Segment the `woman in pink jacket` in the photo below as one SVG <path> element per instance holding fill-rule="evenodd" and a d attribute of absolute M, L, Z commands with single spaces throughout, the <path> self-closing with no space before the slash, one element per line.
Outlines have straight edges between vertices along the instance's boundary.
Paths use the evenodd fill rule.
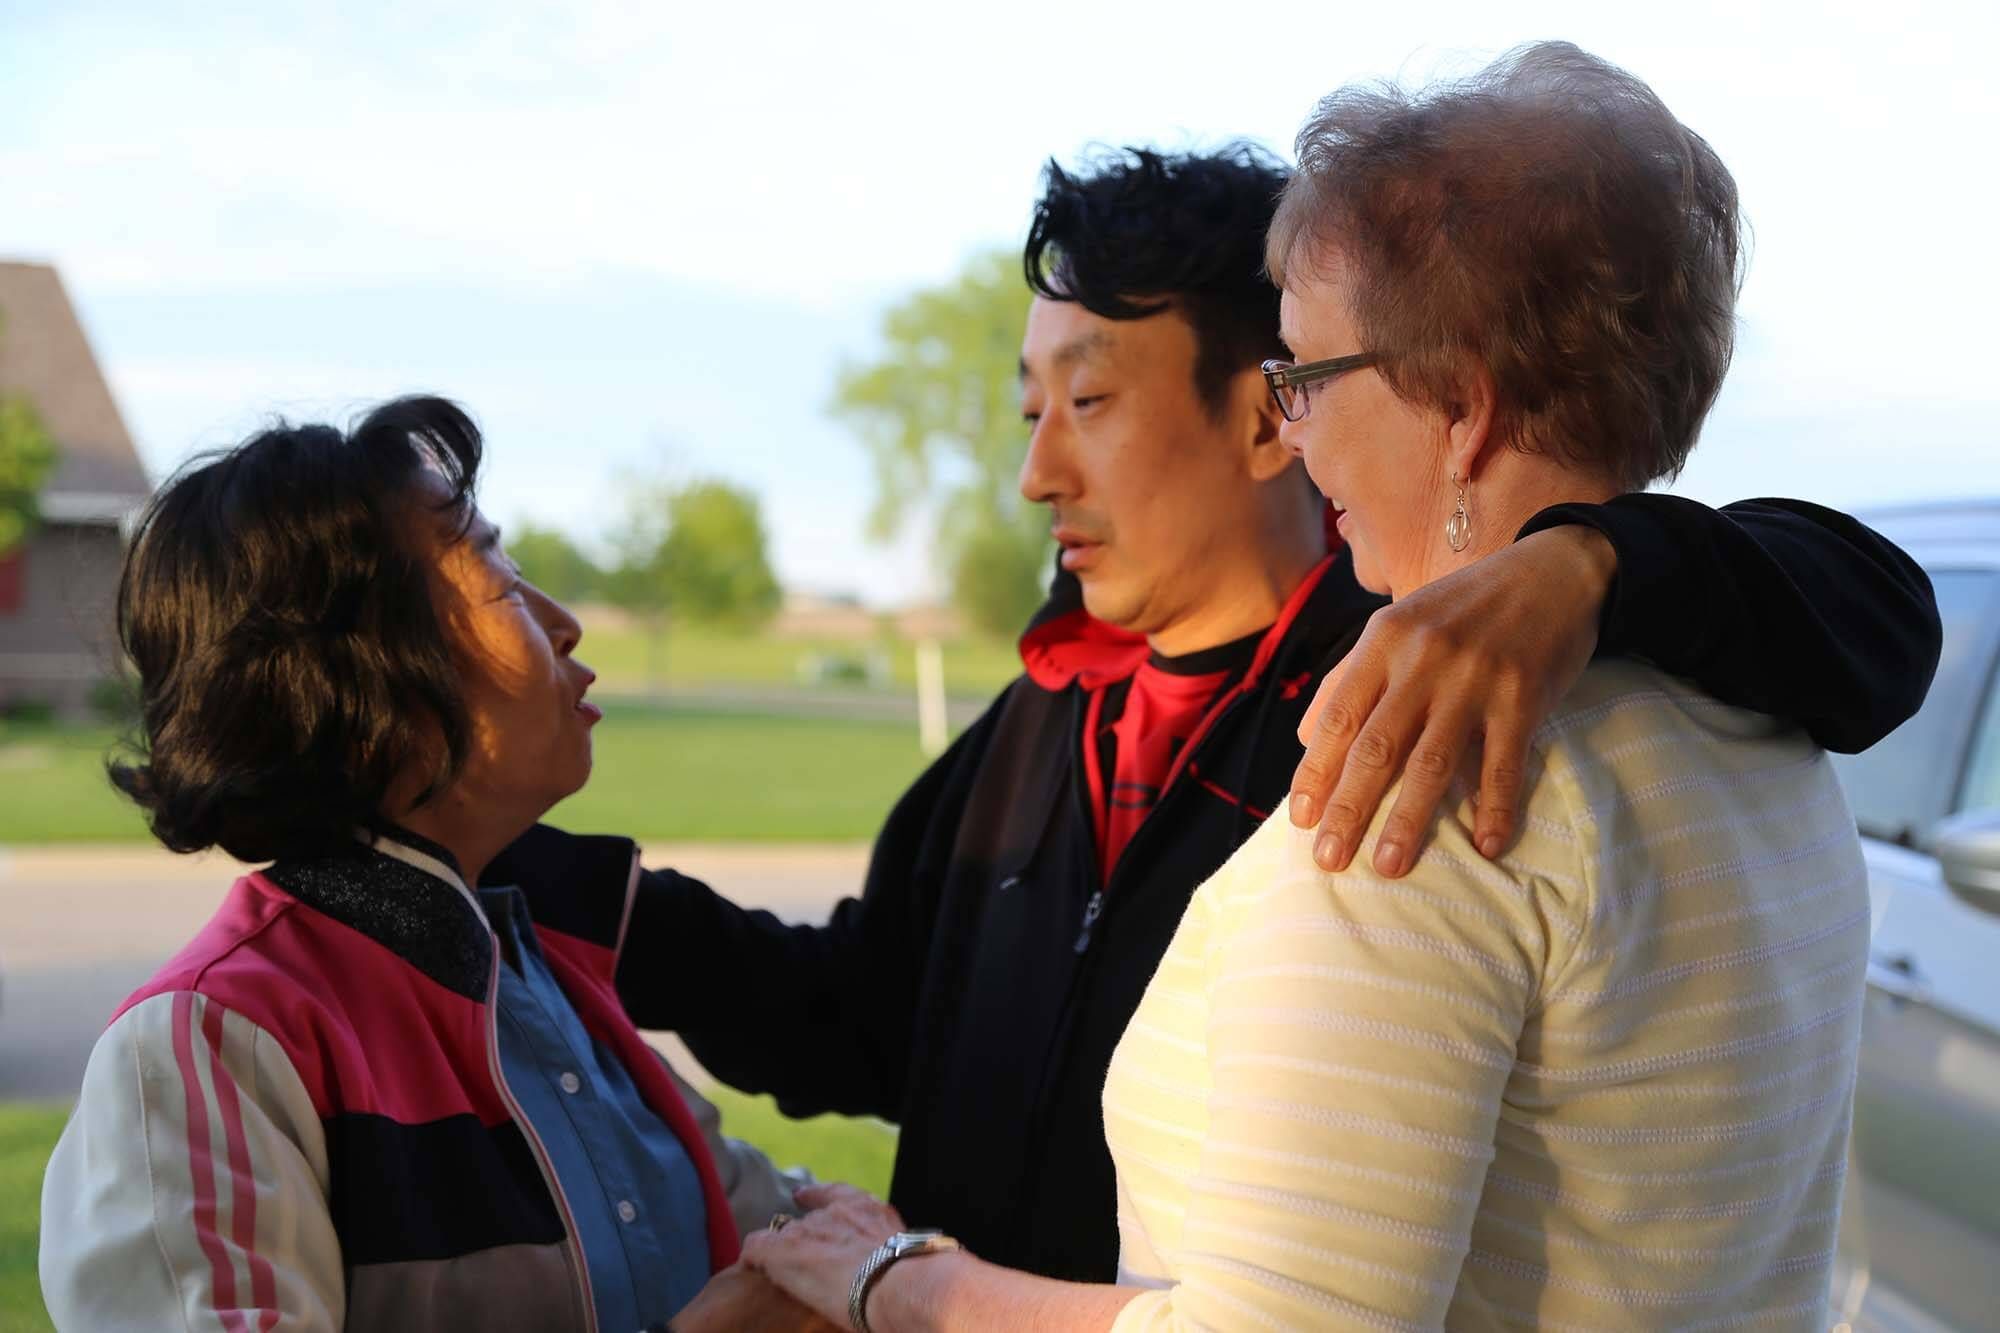
<path fill-rule="evenodd" d="M 439 398 L 387 403 L 346 434 L 326 426 L 277 427 L 185 471 L 163 487 L 138 527 L 121 583 L 117 623 L 143 695 L 141 755 L 111 772 L 173 851 L 221 850 L 260 869 L 237 880 L 210 925 L 128 1001 L 93 1050 L 77 1111 L 49 1164 L 44 1196 L 40 1275 L 57 1326 L 77 1330 L 636 1330 L 809 1326 L 812 1316 L 733 1264 L 744 1223 L 771 1217 L 741 1206 L 747 1159 L 720 1148 L 620 1007 L 613 983 L 638 865 L 628 840 L 530 837 L 535 820 L 589 777 L 596 709 L 574 617 L 523 579 L 473 500 L 482 440 L 464 412 Z"/>

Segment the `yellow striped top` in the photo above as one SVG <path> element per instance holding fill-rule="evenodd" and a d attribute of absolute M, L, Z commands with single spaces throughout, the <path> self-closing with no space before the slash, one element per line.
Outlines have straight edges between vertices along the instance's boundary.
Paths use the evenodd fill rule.
<path fill-rule="evenodd" d="M 1310 860 L 1311 835 L 1275 816 L 1198 892 L 1113 1058 L 1104 1092 L 1105 1127 L 1117 1172 L 1122 1281 L 1158 1288 L 1126 1307 L 1116 1329 L 1823 1328 L 1856 1060 L 1869 922 L 1864 868 L 1851 816 L 1826 758 L 1802 736 L 1638 665 L 1594 666 L 1536 739 L 1522 838 L 1497 865 L 1472 848 L 1470 801 L 1458 790 L 1405 880 L 1379 879 L 1359 856 L 1347 873 L 1324 874 Z"/>

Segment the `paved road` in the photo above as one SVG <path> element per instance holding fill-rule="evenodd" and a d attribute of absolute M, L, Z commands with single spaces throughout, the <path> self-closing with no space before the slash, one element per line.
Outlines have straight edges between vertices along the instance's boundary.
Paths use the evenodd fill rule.
<path fill-rule="evenodd" d="M 198 930 L 240 868 L 222 856 L 187 858 L 138 847 L 113 849 L 0 849 L 0 1099 L 67 1099 L 79 1083 L 90 1046 L 118 1003 Z M 847 845 L 777 848 L 677 845 L 646 849 L 647 865 L 671 865 L 707 881 L 744 904 L 769 908 L 789 920 L 821 920 L 835 899 L 859 888 L 868 849 Z"/>

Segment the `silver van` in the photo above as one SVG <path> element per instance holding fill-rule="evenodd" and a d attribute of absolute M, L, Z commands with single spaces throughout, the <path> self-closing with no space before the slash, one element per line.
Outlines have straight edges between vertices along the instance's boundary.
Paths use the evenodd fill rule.
<path fill-rule="evenodd" d="M 1916 558 L 1933 580 L 1944 629 L 1942 660 L 1928 698 L 1919 713 L 1872 750 L 1835 760 L 1862 834 L 1869 869 L 1873 930 L 1849 1166 L 1833 1297 L 1834 1309 L 1857 1329 L 1930 1333 L 1934 1330 L 2000 1330 L 2000 670 L 2000 500 L 1877 511 L 1861 517 Z"/>

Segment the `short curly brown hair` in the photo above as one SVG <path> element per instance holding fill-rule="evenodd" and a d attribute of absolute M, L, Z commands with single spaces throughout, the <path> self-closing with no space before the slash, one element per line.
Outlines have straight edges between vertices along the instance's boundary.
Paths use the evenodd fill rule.
<path fill-rule="evenodd" d="M 241 861 L 263 862 L 351 846 L 357 832 L 391 827 L 384 797 L 404 773 L 420 773 L 425 800 L 447 786 L 463 762 L 471 737 L 456 660 L 432 601 L 425 557 L 404 535 L 420 470 L 435 469 L 448 490 L 439 511 L 468 522 L 483 446 L 477 427 L 457 405 L 432 396 L 384 403 L 346 434 L 328 425 L 274 425 L 233 449 L 196 459 L 162 487 L 143 514 L 126 558 L 117 601 L 119 641 L 137 673 L 142 715 L 135 756 L 108 764 L 111 781 L 141 806 L 157 839 L 176 852 L 219 846 Z"/>
<path fill-rule="evenodd" d="M 1288 268 L 1338 255 L 1351 279 L 1351 315 L 1392 388 L 1415 403 L 1446 406 L 1469 358 L 1489 371 L 1498 392 L 1500 439 L 1525 451 L 1547 451 L 1634 489 L 1679 473 L 1731 362 L 1743 247 L 1736 183 L 1709 144 L 1678 121 L 1645 82 L 1565 42 L 1520 46 L 1474 76 L 1410 92 L 1386 84 L 1347 87 L 1323 99 L 1296 139 L 1299 168 L 1284 192 L 1268 239 L 1267 267 L 1281 286 Z"/>

